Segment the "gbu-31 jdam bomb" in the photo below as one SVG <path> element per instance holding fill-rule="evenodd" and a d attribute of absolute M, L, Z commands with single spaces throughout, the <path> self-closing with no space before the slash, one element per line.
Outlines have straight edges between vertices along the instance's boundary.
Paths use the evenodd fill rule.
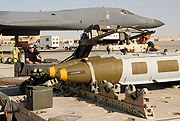
<path fill-rule="evenodd" d="M 55 73 L 60 69 L 73 65 L 78 64 L 83 62 L 81 60 L 83 59 L 76 59 L 74 60 L 73 60 L 63 63 L 53 66 L 49 68 L 46 74 L 50 77 L 53 78 L 55 77 Z M 91 61 L 101 59 L 99 56 L 94 56 L 96 57 L 90 57 L 89 60 Z"/>
<path fill-rule="evenodd" d="M 97 81 L 100 82 L 103 80 L 107 80 L 112 82 L 113 83 L 118 83 L 119 80 L 122 72 L 122 61 L 120 60 L 118 60 L 113 57 L 108 57 L 106 58 L 102 58 L 97 60 L 91 61 L 93 66 L 96 77 Z M 60 69 L 56 74 L 56 78 L 60 80 L 69 81 L 67 82 L 84 83 L 89 83 L 91 80 L 91 72 L 90 68 L 86 62 L 82 58 L 83 63 L 78 63 L 71 66 Z M 112 76 L 109 76 L 110 75 Z"/>
<path fill-rule="evenodd" d="M 180 52 L 172 52 L 170 53 L 160 53 L 138 54 L 116 55 L 106 55 L 98 56 L 101 58 L 97 59 L 91 60 L 87 58 L 81 60 L 81 62 L 77 62 L 76 64 L 67 66 L 63 68 L 60 68 L 57 73 L 56 71 L 55 77 L 60 80 L 77 83 L 89 83 L 94 79 L 96 80 L 98 84 L 103 80 L 107 80 L 107 81 L 112 83 L 113 84 L 119 83 L 123 85 L 130 84 L 143 84 L 154 83 L 163 82 L 176 81 L 180 80 L 180 73 L 179 69 L 180 61 Z"/>

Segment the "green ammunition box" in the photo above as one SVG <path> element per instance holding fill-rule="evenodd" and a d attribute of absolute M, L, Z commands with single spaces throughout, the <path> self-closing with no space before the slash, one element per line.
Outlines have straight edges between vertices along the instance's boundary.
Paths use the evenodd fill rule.
<path fill-rule="evenodd" d="M 53 106 L 53 92 L 52 88 L 48 87 L 38 86 L 28 86 L 26 90 L 27 100 L 27 109 L 30 110 L 38 110 L 48 108 L 52 108 Z"/>

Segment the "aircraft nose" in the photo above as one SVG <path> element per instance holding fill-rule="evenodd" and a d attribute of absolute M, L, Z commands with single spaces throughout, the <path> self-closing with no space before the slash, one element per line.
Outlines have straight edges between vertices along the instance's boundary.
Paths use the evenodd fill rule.
<path fill-rule="evenodd" d="M 164 25 L 164 23 L 158 20 L 154 19 L 153 18 L 154 27 L 159 27 Z"/>

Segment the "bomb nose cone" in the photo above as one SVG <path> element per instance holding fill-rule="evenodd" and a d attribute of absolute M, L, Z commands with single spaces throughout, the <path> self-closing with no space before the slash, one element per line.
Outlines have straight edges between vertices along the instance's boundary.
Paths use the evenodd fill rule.
<path fill-rule="evenodd" d="M 68 73 L 67 75 L 67 70 L 64 68 L 60 70 L 55 74 L 55 77 L 59 80 L 61 80 L 66 81 L 67 79 Z"/>
<path fill-rule="evenodd" d="M 55 67 L 53 66 L 49 68 L 46 73 L 49 77 L 54 78 L 55 76 L 55 72 L 56 74 L 55 69 Z"/>
<path fill-rule="evenodd" d="M 153 18 L 154 27 L 159 27 L 165 25 L 164 23 L 158 20 L 154 19 Z"/>

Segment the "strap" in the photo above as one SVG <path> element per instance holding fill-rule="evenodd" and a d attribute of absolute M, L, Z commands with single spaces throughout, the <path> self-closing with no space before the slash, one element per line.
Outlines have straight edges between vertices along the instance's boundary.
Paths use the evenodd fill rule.
<path fill-rule="evenodd" d="M 93 66 L 91 62 L 88 58 L 83 58 L 83 59 L 88 65 L 90 69 L 92 81 L 91 84 L 92 88 L 91 91 L 97 93 L 98 93 L 98 88 L 97 90 L 98 85 L 97 87 L 97 81 L 95 77 L 95 74 Z"/>

